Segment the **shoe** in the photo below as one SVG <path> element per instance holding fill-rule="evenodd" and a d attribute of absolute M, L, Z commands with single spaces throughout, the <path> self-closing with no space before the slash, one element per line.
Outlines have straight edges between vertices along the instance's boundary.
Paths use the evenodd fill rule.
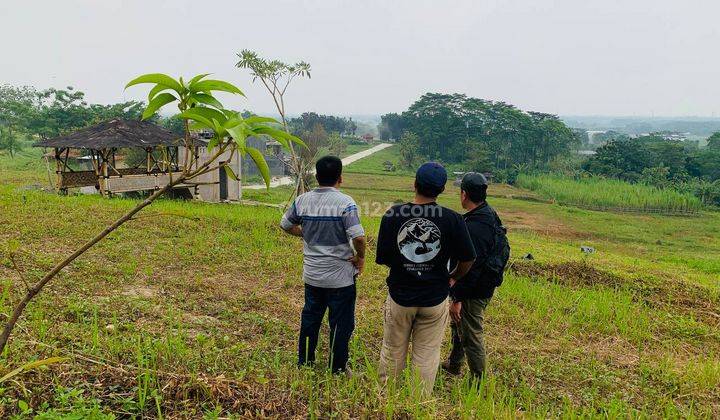
<path fill-rule="evenodd" d="M 454 376 L 458 376 L 462 374 L 461 367 L 452 364 L 448 361 L 441 363 L 441 366 L 442 370 L 446 372 L 448 374 Z"/>

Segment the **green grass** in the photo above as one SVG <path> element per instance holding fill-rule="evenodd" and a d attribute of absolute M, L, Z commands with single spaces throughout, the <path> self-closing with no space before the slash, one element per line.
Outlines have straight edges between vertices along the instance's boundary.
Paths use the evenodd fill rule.
<path fill-rule="evenodd" d="M 42 156 L 42 149 L 29 147 L 27 144 L 21 151 L 16 154 L 14 158 L 10 158 L 8 154 L 0 154 L 0 183 L 4 183 L 20 185 L 41 185 L 49 188 L 48 176 L 45 162 Z M 54 175 L 55 168 L 51 166 L 53 181 L 54 183 Z"/>
<path fill-rule="evenodd" d="M 493 184 L 489 199 L 509 227 L 514 259 L 531 252 L 536 262 L 557 268 L 534 276 L 511 271 L 489 306 L 485 325 L 490 371 L 479 388 L 466 380 L 439 376 L 433 400 L 421 401 L 411 374 L 385 386 L 378 381 L 377 364 L 382 332 L 385 268 L 370 262 L 358 283 L 357 327 L 351 345 L 352 378 L 331 376 L 321 369 L 295 369 L 295 350 L 302 299 L 302 243 L 278 230 L 279 208 L 160 200 L 64 270 L 27 310 L 0 361 L 1 373 L 27 362 L 57 355 L 70 357 L 69 361 L 25 374 L 0 386 L 0 417 L 42 415 L 46 418 L 110 416 L 211 418 L 233 416 L 404 418 L 690 417 L 713 418 L 720 416 L 720 333 L 716 317 L 720 291 L 716 262 L 720 260 L 720 214 L 702 212 L 692 217 L 670 217 L 654 214 L 618 214 L 511 198 L 528 192 Z M 0 313 L 6 313 L 22 291 L 22 283 L 6 254 L 10 243 L 20 243 L 16 262 L 32 280 L 137 202 L 88 196 L 63 196 L 20 188 L 44 174 L 29 155 L 25 163 L 1 161 L 0 182 Z M 412 198 L 412 177 L 347 172 L 343 189 L 359 203 L 370 242 L 371 261 L 381 212 L 388 203 Z M 617 277 L 618 284 L 578 282 L 569 262 Z M 289 188 L 244 193 L 268 202 L 279 202 L 289 197 Z M 457 187 L 449 186 L 439 202 L 459 210 Z M 327 357 L 327 330 L 324 326 L 319 358 Z M 596 254 L 581 254 L 580 244 L 596 247 Z"/>
<path fill-rule="evenodd" d="M 587 178 L 576 180 L 564 177 L 552 175 L 532 175 L 520 174 L 516 182 L 517 186 L 531 190 L 555 202 L 603 210 L 658 212 L 680 213 L 687 212 L 696 212 L 703 208 L 701 201 L 690 193 L 681 193 L 671 189 L 660 189 L 642 184 L 631 184 L 619 180 L 596 178 Z"/>
<path fill-rule="evenodd" d="M 355 162 L 343 170 L 347 173 L 360 173 L 381 175 L 410 176 L 414 176 L 414 170 L 400 167 L 399 163 L 399 146 L 395 144 L 387 148 L 375 153 L 368 157 Z M 391 161 L 396 167 L 396 171 L 385 171 L 384 162 Z"/>

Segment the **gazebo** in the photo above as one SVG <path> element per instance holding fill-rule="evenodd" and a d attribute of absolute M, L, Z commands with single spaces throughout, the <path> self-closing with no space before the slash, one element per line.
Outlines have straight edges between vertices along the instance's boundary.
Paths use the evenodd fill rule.
<path fill-rule="evenodd" d="M 102 194 L 107 196 L 118 193 L 159 189 L 168 183 L 171 176 L 179 175 L 178 152 L 181 147 L 181 139 L 175 134 L 159 126 L 145 121 L 113 119 L 69 134 L 35 143 L 35 147 L 53 148 L 56 165 L 56 190 L 66 191 L 70 188 L 87 187 L 94 187 Z M 115 157 L 119 149 L 139 149 L 145 152 L 145 160 L 133 167 L 119 167 Z M 67 162 L 78 156 L 88 156 L 92 166 L 92 170 L 73 169 Z M 163 149 L 163 159 L 157 159 L 155 152 Z M 197 185 L 180 185 L 176 188 L 193 188 Z"/>

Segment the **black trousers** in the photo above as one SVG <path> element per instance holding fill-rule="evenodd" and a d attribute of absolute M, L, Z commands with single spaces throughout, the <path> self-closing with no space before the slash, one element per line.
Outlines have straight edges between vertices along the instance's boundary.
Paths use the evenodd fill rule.
<path fill-rule="evenodd" d="M 355 284 L 340 288 L 322 288 L 305 284 L 305 302 L 301 317 L 301 324 L 298 351 L 298 365 L 312 364 L 315 360 L 315 351 L 317 346 L 320 327 L 326 310 L 329 310 L 329 325 L 330 329 L 329 342 L 331 353 L 328 365 L 334 372 L 341 372 L 345 370 L 348 359 L 349 349 L 349 341 L 355 326 L 355 314 L 356 288 Z"/>

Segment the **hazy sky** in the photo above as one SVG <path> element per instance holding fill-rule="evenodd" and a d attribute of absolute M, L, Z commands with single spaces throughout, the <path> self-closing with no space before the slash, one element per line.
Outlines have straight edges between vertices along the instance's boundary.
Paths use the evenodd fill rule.
<path fill-rule="evenodd" d="M 123 85 L 134 76 L 148 71 L 190 76 L 204 71 L 233 82 L 245 90 L 249 98 L 231 104 L 264 113 L 273 112 L 272 103 L 258 84 L 253 85 L 246 71 L 234 68 L 237 50 L 252 48 L 267 56 L 288 61 L 305 60 L 312 64 L 312 79 L 297 81 L 286 98 L 292 114 L 310 110 L 333 114 L 377 114 L 403 111 L 424 92 L 460 92 L 483 98 L 508 101 L 522 108 L 568 115 L 720 115 L 720 2 L 713 0 L 566 0 L 386 1 L 364 0 L 345 1 L 139 0 L 0 0 L 0 33 L 3 45 L 0 66 L 0 83 L 29 84 L 41 87 L 72 85 L 86 92 L 89 102 L 106 103 L 143 98 L 148 89 L 135 87 L 123 93 Z"/>

